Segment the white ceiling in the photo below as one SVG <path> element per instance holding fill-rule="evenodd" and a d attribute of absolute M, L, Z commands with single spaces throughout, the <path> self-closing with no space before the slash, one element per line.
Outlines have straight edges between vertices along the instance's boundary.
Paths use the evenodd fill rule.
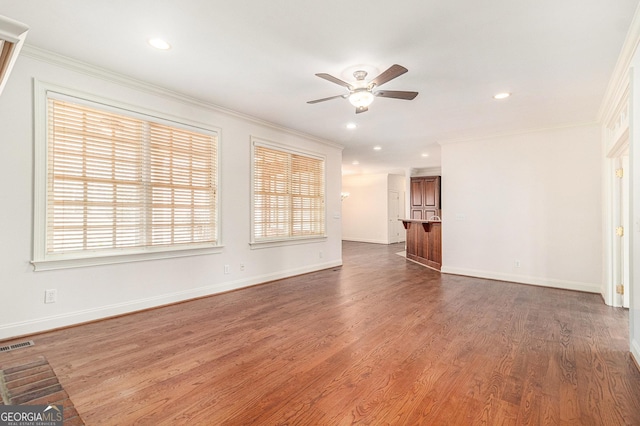
<path fill-rule="evenodd" d="M 31 26 L 26 44 L 42 48 L 209 102 L 344 145 L 343 168 L 345 173 L 401 172 L 410 168 L 438 167 L 440 162 L 439 142 L 596 121 L 599 108 L 639 0 L 421 0 L 317 1 L 295 0 L 0 0 L 0 13 Z M 377 98 L 366 113 L 356 115 L 353 107 L 343 98 L 309 106 L 305 101 L 345 93 L 345 89 L 313 75 L 322 72 L 353 82 L 352 71 L 363 67 L 369 72 L 368 80 L 395 63 L 408 67 L 409 72 L 384 85 L 383 89 L 420 91 L 415 101 Z M 173 47 L 167 52 L 148 47 L 147 38 L 163 36 Z M 514 93 L 508 100 L 495 101 L 492 95 L 505 91 Z M 359 128 L 350 131 L 344 126 L 353 121 Z"/>

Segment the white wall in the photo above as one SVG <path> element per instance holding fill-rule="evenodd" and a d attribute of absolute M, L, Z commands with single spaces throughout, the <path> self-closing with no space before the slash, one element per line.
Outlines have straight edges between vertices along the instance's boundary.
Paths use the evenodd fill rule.
<path fill-rule="evenodd" d="M 45 61 L 44 54 L 32 53 L 26 56 L 23 52 L 0 99 L 0 236 L 0 339 L 22 335 L 224 291 L 341 264 L 340 192 L 341 188 L 341 147 L 318 140 L 173 94 L 61 58 L 51 57 Z M 225 249 L 219 254 L 52 271 L 34 272 L 31 266 L 33 231 L 33 79 L 56 84 L 170 115 L 182 117 L 221 129 L 220 149 L 221 165 L 221 239 Z M 251 250 L 249 245 L 250 221 L 250 135 L 301 147 L 326 156 L 327 184 L 327 239 L 319 242 L 281 247 Z M 57 288 L 58 300 L 56 304 L 44 304 L 44 290 Z M 225 263 L 230 265 L 231 274 L 223 274 Z M 239 271 L 240 262 L 246 265 L 245 271 Z"/>
<path fill-rule="evenodd" d="M 600 293 L 602 274 L 602 235 L 600 126 L 593 125 L 551 130 L 442 145 L 443 272 Z M 516 259 L 521 263 L 519 268 L 515 266 Z"/>
<path fill-rule="evenodd" d="M 342 222 L 343 240 L 365 242 L 370 243 L 389 244 L 389 237 L 390 229 L 388 200 L 389 190 L 397 190 L 402 194 L 404 190 L 404 176 L 384 174 L 368 174 L 366 175 L 345 175 L 342 179 L 342 192 L 349 192 L 350 196 L 342 201 Z"/>
<path fill-rule="evenodd" d="M 346 175 L 342 177 L 342 192 L 349 192 L 349 196 L 342 201 L 342 240 L 384 244 L 388 244 L 387 207 L 387 178 L 388 174 L 369 174 L 367 175 Z"/>

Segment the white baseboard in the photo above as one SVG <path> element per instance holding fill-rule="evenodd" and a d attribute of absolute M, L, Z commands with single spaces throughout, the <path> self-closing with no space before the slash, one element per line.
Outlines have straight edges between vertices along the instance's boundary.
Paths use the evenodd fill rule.
<path fill-rule="evenodd" d="M 320 264 L 252 277 L 240 280 L 230 281 L 173 293 L 165 294 L 142 299 L 61 314 L 20 322 L 0 325 L 0 341 L 12 338 L 75 325 L 152 308 L 163 306 L 250 286 L 312 272 L 335 267 L 343 265 L 341 261 L 334 261 Z"/>
<path fill-rule="evenodd" d="M 528 276 L 488 271 L 443 266 L 440 271 L 444 273 L 474 277 L 532 285 L 594 293 L 601 293 L 601 285 L 596 283 L 587 283 Z"/>
<path fill-rule="evenodd" d="M 382 244 L 387 245 L 389 244 L 389 241 L 387 240 L 365 239 L 352 237 L 342 237 L 342 240 L 345 241 L 359 242 L 366 243 Z"/>

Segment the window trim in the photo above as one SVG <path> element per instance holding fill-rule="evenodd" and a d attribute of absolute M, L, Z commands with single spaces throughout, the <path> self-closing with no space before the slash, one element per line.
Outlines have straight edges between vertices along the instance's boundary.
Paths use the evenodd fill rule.
<path fill-rule="evenodd" d="M 220 183 L 220 160 L 221 130 L 215 127 L 136 106 L 57 85 L 36 80 L 34 82 L 34 201 L 33 234 L 33 258 L 31 262 L 35 271 L 39 271 L 130 262 L 220 253 L 222 252 L 220 217 L 221 210 Z M 216 134 L 217 138 L 216 173 L 217 190 L 216 195 L 216 210 L 215 214 L 217 242 L 192 244 L 169 247 L 165 246 L 101 250 L 90 250 L 65 254 L 46 254 L 47 218 L 47 190 L 48 168 L 47 102 L 50 92 L 57 98 L 67 98 L 80 104 L 99 106 L 105 110 L 174 126 Z"/>
<path fill-rule="evenodd" d="M 300 148 L 254 136 L 250 137 L 251 142 L 250 157 L 251 170 L 250 185 L 251 194 L 250 199 L 250 239 L 249 244 L 252 249 L 258 249 L 301 244 L 315 243 L 327 240 L 327 210 L 326 206 L 327 200 L 326 155 L 305 150 Z M 271 149 L 292 154 L 301 155 L 323 161 L 324 165 L 323 171 L 324 213 L 324 234 L 315 236 L 296 236 L 266 239 L 256 240 L 254 235 L 255 223 L 255 170 L 254 163 L 256 146 L 260 146 Z"/>

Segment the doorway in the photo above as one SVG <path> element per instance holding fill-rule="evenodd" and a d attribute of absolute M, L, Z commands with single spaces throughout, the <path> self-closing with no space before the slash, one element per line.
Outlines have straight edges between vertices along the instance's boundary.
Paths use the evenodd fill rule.
<path fill-rule="evenodd" d="M 401 194 L 399 191 L 391 190 L 388 193 L 388 222 L 389 220 L 388 229 L 389 231 L 388 240 L 390 244 L 397 243 L 405 241 L 405 231 L 401 221 L 402 218 L 400 214 L 404 205 L 404 194 Z"/>
<path fill-rule="evenodd" d="M 630 251 L 629 236 L 632 231 L 630 223 L 630 206 L 629 199 L 630 195 L 629 168 L 629 141 L 628 132 L 625 132 L 611 149 L 608 156 L 610 160 L 610 171 L 613 175 L 611 183 L 611 203 L 610 240 L 611 254 L 610 258 L 611 266 L 611 274 L 609 278 L 608 299 L 611 306 L 629 308 L 630 266 Z"/>

